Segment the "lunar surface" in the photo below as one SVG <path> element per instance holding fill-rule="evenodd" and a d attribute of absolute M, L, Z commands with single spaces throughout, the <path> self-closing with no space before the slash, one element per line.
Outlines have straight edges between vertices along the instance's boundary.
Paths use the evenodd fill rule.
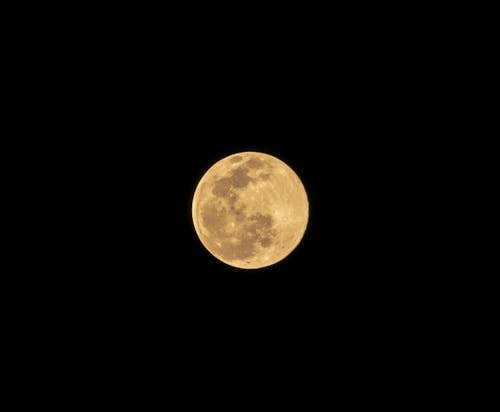
<path fill-rule="evenodd" d="M 286 164 L 277 158 L 267 154 L 256 152 L 242 152 L 225 157 L 213 165 L 202 177 L 195 190 L 192 205 L 192 216 L 195 229 L 200 241 L 211 254 L 224 263 L 238 268 L 255 269 L 272 265 L 286 258 L 297 246 L 303 237 L 307 226 L 309 209 L 307 195 L 303 185 L 296 173 Z"/>

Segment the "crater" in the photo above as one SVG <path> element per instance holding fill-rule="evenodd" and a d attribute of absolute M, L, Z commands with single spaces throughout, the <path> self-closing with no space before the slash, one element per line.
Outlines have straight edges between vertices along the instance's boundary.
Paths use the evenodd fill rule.
<path fill-rule="evenodd" d="M 264 215 L 260 213 L 256 213 L 256 214 L 249 216 L 249 220 L 254 222 L 254 224 L 257 228 L 264 229 L 270 229 L 272 226 L 273 220 L 271 215 Z"/>
<path fill-rule="evenodd" d="M 218 208 L 214 205 L 206 205 L 201 211 L 201 216 L 204 227 L 212 234 L 219 235 L 217 236 L 223 235 L 223 230 L 227 216 L 227 211 L 225 207 Z"/>
<path fill-rule="evenodd" d="M 247 227 L 247 237 L 251 239 L 255 242 L 260 242 L 261 246 L 265 247 L 269 247 L 272 243 L 272 238 L 276 236 L 276 231 L 273 227 L 273 220 L 271 215 L 263 215 L 257 212 L 257 214 L 250 216 L 248 220 L 250 221 Z"/>
<path fill-rule="evenodd" d="M 219 249 L 219 253 L 225 258 L 231 260 L 238 259 L 248 259 L 256 254 L 255 242 L 247 238 L 243 238 L 235 241 L 230 240 L 223 242 Z"/>
<path fill-rule="evenodd" d="M 231 186 L 231 181 L 228 177 L 224 177 L 215 181 L 212 191 L 212 194 L 218 197 L 226 197 L 229 193 Z"/>
<path fill-rule="evenodd" d="M 235 207 L 234 204 L 231 204 L 230 208 L 230 212 L 233 214 L 235 219 L 240 222 L 244 220 L 245 219 L 245 215 L 244 212 L 245 206 L 243 205 L 239 208 Z"/>
<path fill-rule="evenodd" d="M 272 242 L 270 238 L 269 237 L 265 237 L 260 240 L 260 243 L 262 247 L 266 247 L 266 248 L 271 246 Z"/>
<path fill-rule="evenodd" d="M 247 171 L 248 170 L 242 167 L 239 167 L 233 171 L 231 175 L 231 182 L 233 187 L 238 188 L 242 188 L 246 186 L 252 179 L 248 176 Z"/>
<path fill-rule="evenodd" d="M 263 167 L 265 163 L 265 162 L 260 159 L 256 157 L 251 157 L 245 164 L 249 167 L 253 169 L 258 169 Z"/>
<path fill-rule="evenodd" d="M 277 234 L 273 227 L 273 221 L 271 215 L 265 215 L 258 213 L 251 216 L 237 228 L 236 232 L 227 233 L 218 225 L 224 225 L 229 219 L 244 220 L 243 208 L 237 210 L 233 205 L 228 212 L 215 211 L 209 216 L 211 219 L 209 223 L 213 225 L 213 229 L 219 238 L 221 244 L 215 246 L 218 253 L 224 258 L 230 260 L 241 260 L 248 259 L 256 255 L 259 243 L 263 247 L 269 247 L 273 244 L 272 239 Z"/>
<path fill-rule="evenodd" d="M 231 207 L 231 209 L 234 209 L 234 205 L 237 201 L 238 200 L 238 196 L 234 191 L 230 190 L 228 195 L 227 197 L 227 201 Z"/>
<path fill-rule="evenodd" d="M 248 185 L 249 182 L 253 180 L 247 173 L 248 169 L 242 166 L 235 169 L 230 173 L 230 177 L 223 177 L 216 180 L 214 182 L 212 190 L 212 194 L 218 197 L 227 198 L 231 202 L 236 201 L 237 197 L 230 189 L 240 189 Z"/>
<path fill-rule="evenodd" d="M 230 160 L 231 163 L 237 163 L 242 161 L 243 159 L 243 157 L 239 155 L 235 155 L 237 156 L 233 156 Z"/>

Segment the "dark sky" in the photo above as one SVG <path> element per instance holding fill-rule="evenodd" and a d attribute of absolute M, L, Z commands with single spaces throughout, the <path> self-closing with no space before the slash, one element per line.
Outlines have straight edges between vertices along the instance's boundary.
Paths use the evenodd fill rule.
<path fill-rule="evenodd" d="M 102 300 L 155 317 L 170 310 L 196 318 L 212 313 L 246 316 L 272 314 L 291 321 L 295 315 L 306 314 L 309 321 L 322 320 L 336 309 L 352 313 L 382 308 L 389 289 L 400 280 L 397 273 L 405 245 L 398 240 L 409 218 L 400 212 L 408 200 L 401 192 L 405 187 L 400 168 L 411 159 L 407 141 L 400 140 L 401 117 L 396 106 L 377 89 L 379 83 L 370 83 L 347 63 L 328 64 L 317 54 L 319 60 L 301 64 L 294 64 L 294 54 L 291 50 L 278 58 L 272 54 L 260 61 L 259 68 L 241 62 L 233 67 L 211 54 L 213 62 L 202 67 L 195 60 L 183 61 L 166 72 L 169 61 L 151 62 L 148 70 L 137 66 L 138 74 L 135 82 L 100 83 L 106 92 L 99 91 L 99 99 L 89 92 L 88 109 L 70 120 L 77 136 L 68 145 L 67 165 L 78 168 L 78 179 L 88 196 L 78 195 L 84 244 L 81 271 L 91 274 L 83 289 L 103 294 L 96 300 L 104 305 Z M 209 166 L 226 155 L 245 150 L 266 152 L 283 160 L 295 170 L 304 183 L 310 201 L 310 220 L 303 241 L 287 259 L 271 267 L 247 272 L 230 267 L 214 259 L 198 241 L 191 222 L 191 200 L 197 183 Z"/>
<path fill-rule="evenodd" d="M 209 347 L 222 340 L 224 350 L 241 350 L 249 360 L 257 347 L 269 354 L 280 353 L 284 368 L 303 344 L 308 350 L 302 361 L 322 362 L 335 343 L 338 357 L 347 352 L 362 359 L 368 340 L 374 349 L 377 337 L 410 334 L 404 327 L 423 309 L 418 294 L 430 284 L 429 268 L 419 257 L 430 250 L 417 235 L 425 223 L 422 212 L 433 207 L 419 198 L 417 181 L 427 166 L 418 156 L 423 147 L 431 150 L 421 108 L 415 96 L 424 89 L 421 77 L 405 71 L 409 63 L 400 44 L 385 48 L 391 35 L 374 39 L 370 33 L 330 24 L 313 24 L 306 32 L 286 30 L 258 38 L 252 29 L 237 37 L 228 32 L 197 33 L 185 27 L 173 28 L 161 21 L 138 30 L 113 31 L 92 39 L 72 40 L 59 71 L 48 69 L 61 91 L 47 90 L 37 96 L 55 96 L 56 103 L 49 116 L 40 116 L 36 127 L 61 139 L 38 140 L 38 144 L 57 161 L 43 160 L 53 177 L 42 181 L 44 189 L 52 186 L 58 202 L 53 204 L 47 188 L 35 204 L 46 202 L 61 228 L 46 230 L 57 241 L 40 259 L 46 275 L 34 283 L 52 292 L 44 298 L 67 327 L 87 331 L 86 335 L 114 342 L 113 351 L 125 341 L 138 347 L 151 364 L 163 356 L 187 353 L 192 359 L 214 359 Z M 252 271 L 236 269 L 216 260 L 198 241 L 191 219 L 191 202 L 196 185 L 208 167 L 225 156 L 240 151 L 262 151 L 282 159 L 299 175 L 306 189 L 310 203 L 309 223 L 302 242 L 289 257 L 274 266 Z M 43 216 L 49 226 L 54 221 Z"/>
<path fill-rule="evenodd" d="M 387 295 L 388 283 L 392 282 L 398 258 L 394 253 L 397 241 L 388 236 L 393 229 L 386 219 L 394 205 L 383 197 L 392 195 L 382 180 L 384 165 L 373 142 L 350 133 L 348 124 L 332 115 L 321 119 L 298 102 L 296 111 L 276 110 L 273 117 L 263 119 L 256 114 L 249 116 L 243 108 L 239 116 L 220 113 L 207 106 L 202 110 L 192 112 L 192 123 L 158 121 L 156 132 L 139 138 L 134 136 L 101 146 L 105 154 L 95 176 L 96 183 L 88 230 L 92 229 L 89 261 L 96 288 L 103 288 L 104 296 L 131 310 L 144 310 L 155 317 L 164 310 L 173 310 L 189 317 L 220 316 L 256 316 L 263 321 L 277 315 L 285 322 L 306 314 L 310 322 L 323 321 L 332 310 L 369 311 L 378 306 Z M 233 268 L 215 259 L 199 242 L 191 221 L 191 201 L 197 183 L 209 166 L 226 155 L 245 150 L 262 151 L 282 159 L 294 169 L 303 181 L 310 202 L 310 220 L 302 242 L 288 258 L 277 264 L 263 269 L 248 271 Z M 205 121 L 197 120 L 198 115 L 209 118 Z M 251 105 L 255 107 L 261 102 L 253 100 Z"/>
<path fill-rule="evenodd" d="M 63 291 L 63 306 L 58 301 L 57 314 L 68 313 L 68 327 L 87 331 L 85 335 L 113 343 L 111 350 L 121 368 L 130 350 L 134 359 L 139 356 L 151 365 L 166 367 L 170 361 L 203 364 L 216 369 L 219 358 L 236 359 L 248 367 L 274 361 L 283 372 L 312 363 L 319 365 L 336 359 L 349 374 L 351 362 L 378 362 L 380 351 L 397 352 L 385 342 L 410 333 L 407 327 L 421 310 L 416 299 L 423 278 L 415 270 L 416 261 L 409 253 L 401 231 L 405 230 L 407 217 L 399 209 L 405 199 L 398 199 L 400 179 L 387 172 L 383 144 L 347 121 L 332 114 L 318 117 L 298 100 L 296 110 L 283 109 L 264 119 L 249 110 L 259 107 L 261 100 L 242 103 L 239 116 L 231 115 L 232 105 L 225 104 L 227 111 L 215 110 L 208 106 L 189 112 L 185 119 L 173 119 L 165 114 L 146 126 L 143 134 L 123 128 L 123 137 L 94 143 L 92 161 L 86 160 L 81 183 L 90 184 L 84 197 L 80 192 L 76 225 L 79 235 L 76 244 L 67 243 L 60 277 L 53 290 Z M 302 242 L 290 256 L 276 265 L 253 271 L 245 271 L 228 266 L 214 258 L 198 241 L 191 219 L 191 201 L 197 183 L 208 167 L 226 155 L 243 150 L 261 151 L 277 156 L 291 166 L 301 178 L 307 191 L 310 205 L 310 221 Z"/>
<path fill-rule="evenodd" d="M 37 385 L 46 381 L 60 393 L 68 393 L 50 375 L 83 392 L 69 399 L 87 400 L 90 393 L 108 394 L 113 403 L 137 395 L 142 409 L 149 398 L 162 403 L 201 401 L 205 407 L 214 393 L 225 399 L 236 393 L 238 404 L 247 405 L 264 387 L 282 402 L 303 396 L 305 409 L 314 409 L 314 399 L 330 405 L 344 394 L 350 406 L 361 399 L 373 405 L 379 395 L 390 399 L 412 387 L 418 392 L 407 397 L 412 402 L 428 389 L 442 388 L 440 369 L 442 358 L 454 344 L 439 346 L 438 339 L 456 310 L 442 299 L 450 294 L 448 278 L 437 280 L 442 272 L 454 276 L 442 254 L 450 211 L 439 201 L 456 172 L 449 170 L 436 180 L 431 167 L 449 158 L 455 139 L 446 120 L 436 127 L 448 106 L 446 95 L 459 96 L 461 81 L 455 81 L 456 71 L 441 66 L 456 32 L 444 29 L 444 39 L 437 41 L 430 27 L 431 11 L 358 4 L 308 8 L 303 4 L 259 7 L 245 4 L 242 11 L 231 10 L 232 5 L 172 3 L 145 6 L 120 4 L 50 12 L 52 21 L 32 12 L 40 28 L 27 32 L 28 22 L 9 32 L 13 44 L 23 34 L 26 39 L 9 62 L 21 79 L 7 78 L 18 100 L 7 103 L 14 110 L 23 105 L 12 137 L 20 144 L 22 161 L 5 171 L 8 182 L 18 173 L 27 173 L 28 188 L 20 185 L 20 193 L 29 193 L 19 219 L 34 223 L 17 234 L 33 248 L 22 251 L 15 268 L 21 297 L 6 305 L 6 318 L 12 321 L 19 311 L 27 314 L 17 327 L 30 335 L 25 339 L 12 332 L 13 341 L 25 345 L 15 361 L 27 359 L 28 368 L 17 368 Z M 196 184 L 210 165 L 231 153 L 249 150 L 265 152 L 284 160 L 299 175 L 307 191 L 310 206 L 309 223 L 302 242 L 289 257 L 274 266 L 247 272 L 218 262 L 199 242 L 191 220 L 191 203 Z M 30 355 L 47 363 L 43 368 L 30 364 Z M 24 171 L 24 162 L 35 165 L 34 170 Z M 449 9 L 440 20 L 450 21 Z M 184 11 L 162 9 L 183 6 Z M 17 226 L 18 219 L 4 216 Z M 442 135 L 449 139 L 438 147 Z"/>

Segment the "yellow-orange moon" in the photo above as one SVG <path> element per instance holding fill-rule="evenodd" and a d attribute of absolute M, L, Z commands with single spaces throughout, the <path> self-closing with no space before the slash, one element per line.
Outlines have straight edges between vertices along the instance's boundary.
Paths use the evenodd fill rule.
<path fill-rule="evenodd" d="M 192 202 L 192 217 L 195 230 L 203 246 L 215 257 L 226 264 L 243 269 L 255 269 L 272 265 L 284 259 L 295 249 L 302 239 L 307 226 L 309 214 L 309 205 L 305 188 L 297 175 L 287 164 L 275 157 L 268 154 L 257 152 L 241 152 L 223 158 L 208 169 L 197 185 Z"/>

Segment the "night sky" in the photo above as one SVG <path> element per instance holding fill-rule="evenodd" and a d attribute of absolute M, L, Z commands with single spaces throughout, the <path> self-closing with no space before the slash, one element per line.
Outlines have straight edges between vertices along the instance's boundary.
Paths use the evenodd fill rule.
<path fill-rule="evenodd" d="M 378 296 L 383 296 L 389 268 L 397 261 L 390 248 L 383 247 L 387 241 L 386 210 L 380 205 L 384 184 L 379 181 L 380 173 L 371 169 L 377 163 L 369 160 L 373 153 L 360 138 L 341 136 L 347 129 L 319 129 L 318 120 L 309 112 L 275 113 L 276 118 L 263 120 L 253 114 L 250 118 L 216 114 L 211 111 L 211 121 L 194 121 L 171 130 L 161 125 L 165 137 L 160 135 L 139 139 L 130 138 L 123 153 L 115 152 L 115 161 L 107 179 L 98 186 L 102 189 L 103 209 L 95 211 L 104 227 L 96 235 L 96 243 L 100 246 L 95 263 L 103 262 L 94 276 L 108 291 L 124 289 L 115 296 L 124 302 L 135 301 L 140 305 L 168 308 L 202 317 L 214 310 L 228 316 L 264 316 L 263 320 L 273 313 L 291 321 L 293 313 L 309 314 L 310 321 L 321 319 L 338 305 L 356 311 L 375 303 Z M 232 153 L 248 150 L 268 153 L 285 161 L 300 177 L 307 191 L 310 209 L 309 223 L 301 243 L 286 259 L 272 266 L 255 270 L 242 270 L 227 265 L 214 258 L 202 245 L 195 233 L 191 218 L 191 204 L 193 193 L 200 178 L 213 163 Z"/>
<path fill-rule="evenodd" d="M 106 120 L 86 123 L 84 130 L 99 130 L 95 137 L 82 134 L 80 148 L 66 161 L 79 169 L 77 180 L 85 190 L 77 196 L 82 213 L 78 214 L 84 248 L 78 250 L 82 273 L 89 273 L 82 290 L 96 293 L 98 305 L 114 304 L 132 312 L 137 311 L 157 321 L 161 314 L 178 313 L 193 320 L 207 316 L 257 316 L 262 322 L 277 315 L 283 323 L 305 315 L 309 322 L 322 322 L 335 311 L 373 313 L 373 308 L 383 308 L 396 282 L 401 282 L 399 271 L 407 250 L 404 242 L 399 241 L 409 218 L 402 213 L 407 199 L 402 192 L 405 183 L 399 173 L 406 154 L 390 136 L 389 125 L 375 107 L 367 111 L 353 96 L 351 88 L 339 77 L 336 93 L 328 84 L 315 83 L 310 72 L 296 88 L 284 73 L 278 83 L 264 74 L 254 84 L 220 75 L 209 81 L 180 77 L 187 86 L 179 86 L 173 77 L 173 95 L 167 95 L 167 86 L 162 86 L 166 97 L 140 101 L 137 94 L 134 100 L 119 103 Z M 208 168 L 223 157 L 239 151 L 258 151 L 268 153 L 286 162 L 301 178 L 309 198 L 309 223 L 301 243 L 286 259 L 270 267 L 249 271 L 233 268 L 215 259 L 198 240 L 191 220 L 191 201 L 197 183 Z M 313 84 L 306 87 L 306 79 L 312 79 Z"/>
<path fill-rule="evenodd" d="M 40 255 L 34 289 L 45 288 L 44 305 L 52 305 L 54 322 L 66 335 L 71 328 L 78 340 L 90 339 L 90 345 L 107 344 L 118 365 L 125 368 L 130 354 L 167 371 L 171 359 L 213 362 L 206 370 L 217 368 L 218 355 L 248 361 L 246 367 L 261 356 L 280 360 L 281 371 L 293 370 L 298 353 L 302 365 L 325 363 L 330 355 L 349 373 L 351 362 L 376 362 L 397 352 L 398 340 L 411 339 L 413 327 L 425 307 L 421 292 L 433 290 L 430 264 L 422 256 L 440 252 L 425 240 L 425 215 L 434 205 L 421 199 L 419 181 L 428 166 L 419 154 L 433 148 L 415 98 L 425 83 L 420 77 L 405 74 L 405 57 L 399 44 L 384 50 L 391 33 L 374 40 L 371 33 L 332 23 L 311 24 L 307 32 L 280 30 L 257 39 L 255 27 L 234 38 L 232 30 L 197 33 L 181 24 L 177 29 L 163 21 L 163 13 L 156 24 L 144 23 L 141 30 L 117 30 L 96 37 L 95 44 L 83 37 L 86 53 L 74 40 L 64 56 L 65 69 L 52 75 L 59 81 L 58 109 L 35 121 L 39 130 L 62 139 L 39 139 L 31 148 L 43 147 L 55 160 L 42 159 L 51 176 L 39 178 L 44 191 L 34 203 L 46 205 L 49 214 L 41 214 L 48 228 L 39 235 L 50 250 Z M 208 168 L 223 157 L 241 151 L 265 152 L 286 162 L 302 180 L 309 199 L 309 223 L 301 243 L 285 260 L 257 271 L 237 269 L 218 261 L 204 248 L 193 229 L 191 203 L 196 185 Z M 54 95 L 52 90 L 37 95 Z"/>

